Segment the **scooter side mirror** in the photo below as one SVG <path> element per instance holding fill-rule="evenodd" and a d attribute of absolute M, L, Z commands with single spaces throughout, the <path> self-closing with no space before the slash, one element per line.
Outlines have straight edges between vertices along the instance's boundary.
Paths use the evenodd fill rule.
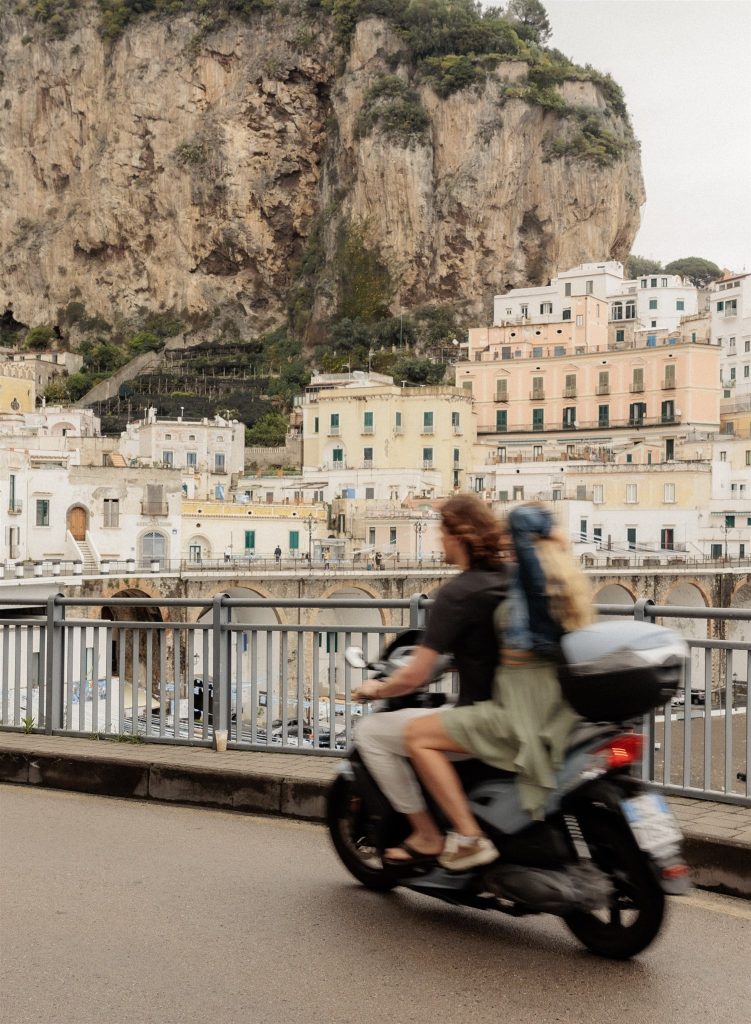
<path fill-rule="evenodd" d="M 345 648 L 344 656 L 347 663 L 352 667 L 362 669 L 367 668 L 367 662 L 365 659 L 362 649 L 358 647 L 353 646 Z"/>

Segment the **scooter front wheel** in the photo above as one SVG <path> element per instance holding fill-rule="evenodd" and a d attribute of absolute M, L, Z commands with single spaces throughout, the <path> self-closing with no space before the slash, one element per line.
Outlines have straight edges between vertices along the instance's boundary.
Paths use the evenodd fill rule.
<path fill-rule="evenodd" d="M 596 864 L 609 875 L 614 885 L 614 892 L 609 906 L 598 912 L 573 912 L 563 919 L 574 935 L 592 952 L 603 957 L 622 960 L 631 958 L 646 949 L 658 934 L 663 923 L 666 907 L 665 895 L 623 822 L 613 815 L 605 813 L 579 822 Z"/>
<path fill-rule="evenodd" d="M 371 890 L 385 892 L 391 890 L 398 884 L 398 880 L 384 868 L 378 852 L 370 846 L 366 831 L 367 811 L 362 798 L 357 792 L 350 779 L 340 775 L 334 781 L 329 791 L 327 806 L 327 823 L 333 844 L 340 859 L 349 872 L 362 884 Z"/>

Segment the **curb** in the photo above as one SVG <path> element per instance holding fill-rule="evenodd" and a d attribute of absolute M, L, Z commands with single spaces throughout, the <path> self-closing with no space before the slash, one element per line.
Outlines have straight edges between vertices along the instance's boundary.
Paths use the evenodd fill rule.
<path fill-rule="evenodd" d="M 97 795 L 150 800 L 166 803 L 209 807 L 246 813 L 273 815 L 320 823 L 325 821 L 327 781 L 300 777 L 172 765 L 124 757 L 111 760 L 97 756 L 0 749 L 0 783 L 37 786 Z M 751 900 L 751 849 L 741 843 L 684 830 L 684 848 L 695 886 Z"/>
<path fill-rule="evenodd" d="M 0 750 L 0 783 L 30 785 L 89 794 L 209 807 L 250 813 L 269 814 L 318 822 L 324 821 L 327 785 L 321 781 L 255 773 L 207 770 L 196 767 L 172 766 L 122 758 L 112 761 L 95 757 Z"/>

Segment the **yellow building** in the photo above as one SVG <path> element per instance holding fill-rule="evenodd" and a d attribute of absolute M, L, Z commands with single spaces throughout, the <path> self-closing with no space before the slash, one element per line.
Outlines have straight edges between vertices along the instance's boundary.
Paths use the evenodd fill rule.
<path fill-rule="evenodd" d="M 181 521 L 183 544 L 182 559 L 198 564 L 208 561 L 232 561 L 257 558 L 273 559 L 275 549 L 279 547 L 284 558 L 314 556 L 326 534 L 327 516 L 325 506 L 319 505 L 256 503 L 248 504 L 207 500 L 182 500 Z"/>
<path fill-rule="evenodd" d="M 36 405 L 36 391 L 33 370 L 23 367 L 12 373 L 6 372 L 0 376 L 0 414 L 7 414 L 33 412 Z"/>
<path fill-rule="evenodd" d="M 352 384 L 318 391 L 310 390 L 303 400 L 303 473 L 319 471 L 335 477 L 344 497 L 383 498 L 400 501 L 405 495 L 406 473 L 427 479 L 436 496 L 464 486 L 476 436 L 476 421 L 471 393 L 451 386 L 401 387 L 391 384 L 368 385 L 356 380 Z M 354 489 L 356 494 L 344 494 Z"/>

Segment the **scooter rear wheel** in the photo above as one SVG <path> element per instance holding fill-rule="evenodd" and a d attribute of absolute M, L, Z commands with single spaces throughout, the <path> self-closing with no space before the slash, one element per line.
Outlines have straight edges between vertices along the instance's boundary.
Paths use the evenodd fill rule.
<path fill-rule="evenodd" d="M 368 814 L 362 803 L 363 799 L 356 791 L 351 781 L 344 776 L 337 776 L 329 791 L 327 806 L 327 823 L 333 844 L 340 859 L 349 872 L 362 884 L 371 890 L 385 892 L 391 890 L 398 884 L 398 880 L 384 869 L 379 854 L 370 846 L 363 826 Z"/>
<path fill-rule="evenodd" d="M 575 912 L 565 916 L 564 921 L 572 932 L 591 952 L 606 958 L 624 960 L 633 957 L 648 947 L 660 931 L 666 911 L 665 895 L 624 823 L 612 815 L 604 814 L 580 824 L 587 840 L 595 863 L 610 876 L 616 888 L 609 906 L 605 911 L 592 913 Z"/>

